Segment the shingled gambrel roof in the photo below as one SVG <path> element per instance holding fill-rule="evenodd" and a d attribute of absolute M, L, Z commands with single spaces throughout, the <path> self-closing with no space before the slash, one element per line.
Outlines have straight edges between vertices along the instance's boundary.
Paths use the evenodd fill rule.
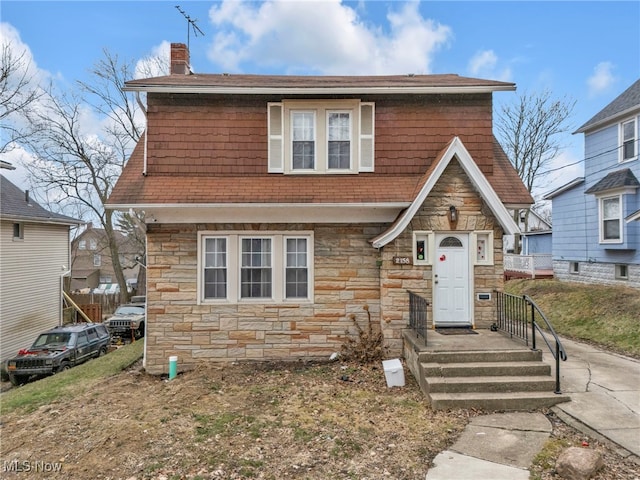
<path fill-rule="evenodd" d="M 344 205 L 354 208 L 364 207 L 368 209 L 393 208 L 398 212 L 412 203 L 425 177 L 419 173 L 360 173 L 356 175 L 314 175 L 276 174 L 259 171 L 251 174 L 195 175 L 180 167 L 171 172 L 142 174 L 145 169 L 143 138 L 132 154 L 108 201 L 107 208 L 118 209 L 138 208 L 152 210 L 172 208 L 182 211 L 189 207 L 207 209 L 212 207 L 287 206 L 303 207 L 318 206 L 325 208 Z M 489 94 L 494 91 L 515 90 L 515 84 L 453 75 L 341 76 L 309 76 L 202 74 L 175 74 L 167 76 L 126 82 L 126 90 L 155 93 L 253 95 L 283 97 L 308 96 L 328 98 L 335 96 L 372 95 L 409 97 L 418 94 Z M 486 158 L 491 164 L 486 177 L 493 190 L 503 203 L 513 208 L 530 206 L 533 200 L 494 137 L 493 158 Z M 444 143 L 433 151 L 445 147 Z M 492 156 L 490 144 L 488 157 Z"/>
<path fill-rule="evenodd" d="M 629 114 L 634 110 L 640 110 L 640 78 L 627 89 L 577 130 L 573 133 L 583 133 L 598 127 L 607 122 Z"/>
<path fill-rule="evenodd" d="M 52 223 L 68 225 L 77 225 L 82 224 L 85 222 L 70 217 L 54 213 L 47 210 L 31 199 L 27 198 L 27 194 L 3 176 L 0 175 L 0 218 L 9 220 L 35 222 L 36 223 Z"/>
<path fill-rule="evenodd" d="M 608 174 L 584 192 L 588 194 L 591 194 L 625 188 L 627 187 L 636 188 L 640 187 L 640 183 L 629 168 L 625 168 Z"/>
<path fill-rule="evenodd" d="M 311 182 L 309 176 L 299 175 L 268 174 L 247 176 L 201 176 L 179 175 L 163 176 L 155 175 L 143 176 L 143 142 L 140 142 L 134 151 L 111 195 L 108 204 L 110 208 L 125 209 L 136 207 L 172 205 L 273 204 L 367 204 L 383 203 L 407 205 L 414 200 L 415 194 L 421 187 L 424 177 L 413 175 L 377 175 L 373 173 L 361 173 L 357 175 L 316 175 Z M 493 148 L 496 154 L 493 174 L 486 178 L 504 205 L 528 206 L 533 200 L 496 140 Z"/>

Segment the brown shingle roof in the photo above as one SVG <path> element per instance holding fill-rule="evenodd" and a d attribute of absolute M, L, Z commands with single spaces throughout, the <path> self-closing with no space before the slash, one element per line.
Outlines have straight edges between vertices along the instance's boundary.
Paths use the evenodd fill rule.
<path fill-rule="evenodd" d="M 353 175 L 297 175 L 269 174 L 246 176 L 219 176 L 155 175 L 143 176 L 143 149 L 141 141 L 133 153 L 111 195 L 108 204 L 115 205 L 211 204 L 264 203 L 298 203 L 302 204 L 323 203 L 327 204 L 384 203 L 407 203 L 412 201 L 425 177 L 414 175 L 378 175 L 374 173 Z M 498 144 L 500 155 L 496 155 L 493 175 L 486 177 L 502 201 L 507 204 L 525 204 L 533 201 Z"/>
<path fill-rule="evenodd" d="M 314 90 L 320 89 L 337 90 L 353 88 L 363 93 L 373 89 L 389 90 L 398 89 L 410 91 L 414 89 L 431 89 L 445 91 L 454 89 L 479 90 L 487 92 L 502 90 L 515 90 L 515 83 L 464 77 L 453 74 L 372 76 L 307 76 L 232 74 L 193 74 L 189 75 L 174 75 L 127 81 L 125 90 L 146 91 L 165 87 L 168 92 L 174 88 L 193 88 L 194 91 L 207 89 L 224 91 L 228 89 L 243 90 L 252 90 L 256 89 L 272 91 L 288 90 L 296 88 Z"/>

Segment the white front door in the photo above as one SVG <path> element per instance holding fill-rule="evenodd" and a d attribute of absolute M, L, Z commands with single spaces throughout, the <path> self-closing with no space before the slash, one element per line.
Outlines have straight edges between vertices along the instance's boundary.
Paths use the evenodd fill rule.
<path fill-rule="evenodd" d="M 436 234 L 435 240 L 434 273 L 433 283 L 434 299 L 433 313 L 435 326 L 456 326 L 471 325 L 469 287 L 470 282 L 469 273 L 469 255 L 468 246 L 469 238 L 468 234 L 447 233 L 445 234 Z"/>

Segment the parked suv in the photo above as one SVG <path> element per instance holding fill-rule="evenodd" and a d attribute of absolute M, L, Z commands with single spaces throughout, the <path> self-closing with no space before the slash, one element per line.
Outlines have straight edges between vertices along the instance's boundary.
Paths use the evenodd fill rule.
<path fill-rule="evenodd" d="M 110 334 L 104 325 L 96 323 L 80 323 L 56 327 L 40 334 L 31 347 L 19 351 L 17 356 L 7 361 L 7 369 L 10 381 L 14 385 L 19 385 L 26 382 L 33 376 L 46 376 L 65 370 L 90 359 L 107 353 L 110 342 Z"/>
<path fill-rule="evenodd" d="M 128 304 L 123 304 L 119 306 L 111 317 L 104 321 L 104 324 L 108 329 L 111 335 L 115 337 L 119 337 L 125 339 L 138 339 L 143 337 L 145 333 L 145 320 L 146 316 L 145 307 L 145 297 L 133 297 L 133 302 Z"/>

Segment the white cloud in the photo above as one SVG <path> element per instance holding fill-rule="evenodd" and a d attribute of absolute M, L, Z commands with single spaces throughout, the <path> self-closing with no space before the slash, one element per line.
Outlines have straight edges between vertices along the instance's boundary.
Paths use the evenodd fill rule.
<path fill-rule="evenodd" d="M 499 58 L 493 50 L 484 50 L 482 51 L 478 51 L 470 60 L 467 68 L 470 75 L 474 77 L 477 77 L 503 81 L 511 81 L 512 77 L 512 70 L 508 67 L 498 68 L 499 64 Z"/>
<path fill-rule="evenodd" d="M 141 59 L 136 62 L 134 76 L 137 79 L 168 75 L 170 66 L 170 42 L 164 41 L 152 48 L 150 55 Z"/>
<path fill-rule="evenodd" d="M 308 1 L 290 1 L 270 0 L 257 4 L 231 0 L 225 0 L 211 8 L 209 16 L 217 31 L 208 55 L 209 59 L 225 71 L 242 71 L 244 63 L 255 63 L 264 72 L 285 69 L 287 74 L 304 73 L 327 74 L 380 74 L 429 73 L 434 52 L 447 45 L 452 33 L 449 27 L 422 17 L 415 1 L 404 3 L 388 13 L 389 30 L 385 31 L 382 27 L 365 23 L 358 15 L 357 11 L 338 0 Z M 367 6 L 359 3 L 358 10 Z"/>
<path fill-rule="evenodd" d="M 51 74 L 46 71 L 38 69 L 30 48 L 23 42 L 17 29 L 10 24 L 5 22 L 0 22 L 0 42 L 3 46 L 7 45 L 11 48 L 12 54 L 15 59 L 20 59 L 19 65 L 27 78 L 32 78 L 33 81 L 41 84 L 51 78 Z"/>
<path fill-rule="evenodd" d="M 587 83 L 589 91 L 589 96 L 592 97 L 596 96 L 604 92 L 607 92 L 610 87 L 616 80 L 613 74 L 614 65 L 610 62 L 600 62 L 594 69 L 594 73 L 587 79 Z"/>

